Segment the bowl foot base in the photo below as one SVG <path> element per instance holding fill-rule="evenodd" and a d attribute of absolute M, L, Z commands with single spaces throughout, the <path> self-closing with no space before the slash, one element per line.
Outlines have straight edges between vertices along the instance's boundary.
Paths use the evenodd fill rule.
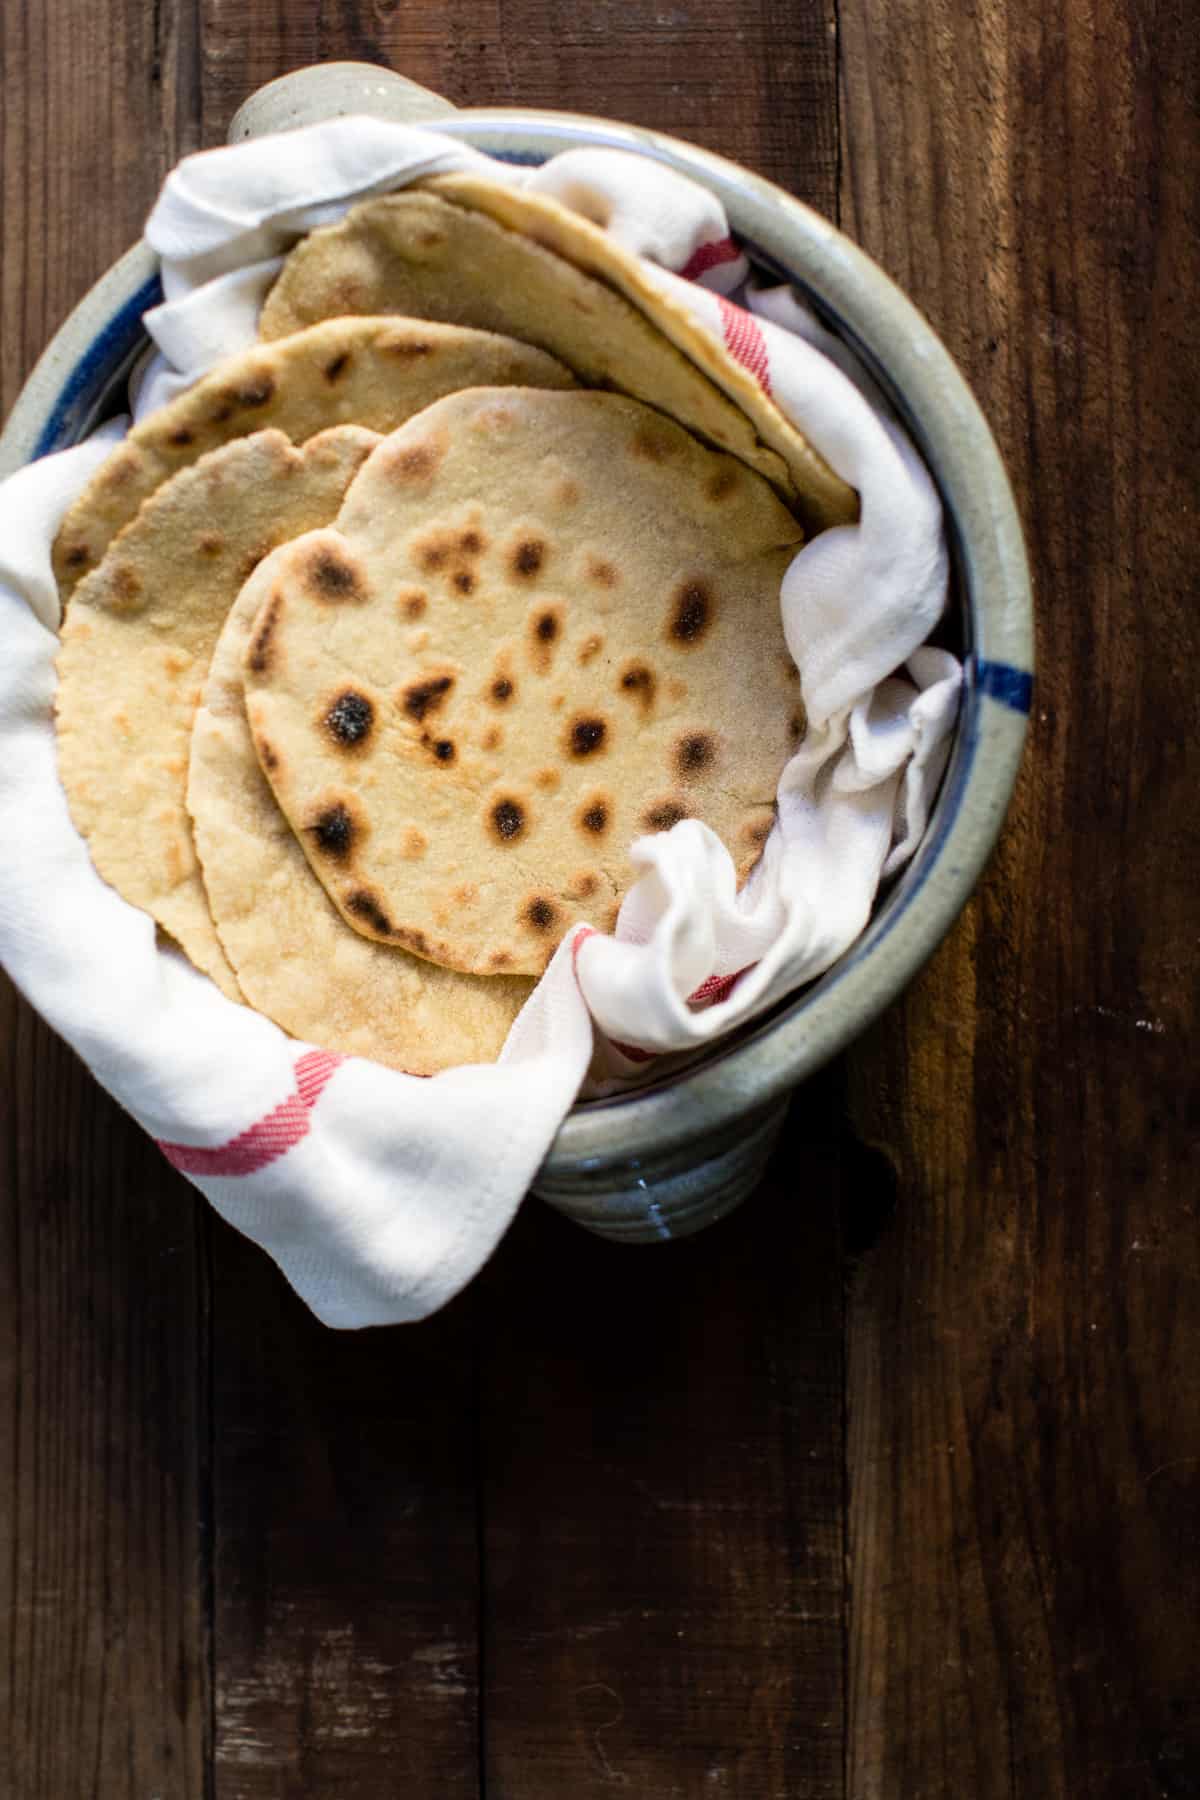
<path fill-rule="evenodd" d="M 757 1184 L 778 1138 L 788 1108 L 786 1098 L 758 1115 L 739 1121 L 735 1137 L 720 1142 L 712 1155 L 699 1162 L 682 1149 L 659 1161 L 651 1157 L 634 1157 L 599 1168 L 534 1182 L 533 1193 L 593 1233 L 624 1243 L 665 1242 L 697 1233 L 738 1207 Z"/>

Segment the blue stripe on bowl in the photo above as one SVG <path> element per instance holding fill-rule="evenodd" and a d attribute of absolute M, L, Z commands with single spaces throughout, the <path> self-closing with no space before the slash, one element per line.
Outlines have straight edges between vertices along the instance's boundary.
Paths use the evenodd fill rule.
<path fill-rule="evenodd" d="M 508 149 L 490 149 L 486 154 L 494 160 L 518 166 L 529 167 L 542 166 L 554 152 L 548 151 L 544 153 L 512 150 Z"/>
<path fill-rule="evenodd" d="M 978 692 L 989 695 L 1020 714 L 1027 715 L 1031 708 L 1033 685 L 1032 673 L 1001 662 L 977 660 L 975 666 L 975 684 Z"/>
<path fill-rule="evenodd" d="M 146 310 L 160 303 L 163 297 L 161 283 L 157 275 L 145 283 L 104 325 L 67 376 L 34 450 L 34 459 L 79 442 L 100 420 L 100 409 L 129 371 L 127 366 L 146 343 L 142 317 Z"/>

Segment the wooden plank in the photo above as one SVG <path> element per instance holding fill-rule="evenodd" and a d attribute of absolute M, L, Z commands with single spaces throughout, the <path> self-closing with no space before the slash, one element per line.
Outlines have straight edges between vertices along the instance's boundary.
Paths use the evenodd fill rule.
<path fill-rule="evenodd" d="M 786 182 L 811 203 L 830 211 L 836 202 L 837 145 L 832 0 L 761 0 L 730 5 L 711 0 L 572 0 L 442 0 L 434 7 L 299 0 L 246 12 L 215 0 L 202 0 L 205 18 L 205 118 L 218 138 L 248 92 L 287 70 L 323 60 L 354 59 L 391 67 L 463 106 L 534 106 L 606 116 L 678 133 Z"/>
<path fill-rule="evenodd" d="M 214 1492 L 215 1800 L 256 1800 L 310 1792 L 363 1800 L 396 1793 L 473 1800 L 479 1791 L 477 1706 L 478 1582 L 474 1330 L 470 1297 L 424 1325 L 383 1332 L 331 1334 L 305 1311 L 264 1256 L 225 1228 L 215 1226 L 214 1378 Z M 376 57 L 367 8 L 314 6 L 230 8 L 203 0 L 204 141 L 222 142 L 228 117 L 255 86 L 309 60 Z"/>
<path fill-rule="evenodd" d="M 1004 845 L 965 920 L 911 996 L 852 1059 L 856 1118 L 895 1162 L 901 1198 L 895 1227 L 864 1263 L 852 1295 L 849 1364 L 852 1591 L 850 1789 L 859 1800 L 895 1795 L 1172 1797 L 1200 1789 L 1200 1539 L 1200 1269 L 1196 1238 L 1194 1030 L 1196 815 L 1182 749 L 1196 721 L 1193 505 L 1200 409 L 1192 316 L 1197 288 L 1197 36 L 1184 8 L 1158 9 L 1151 30 L 1133 0 L 1074 0 L 1052 20 L 1031 4 L 842 0 L 844 205 L 850 226 L 923 306 L 975 382 L 1011 466 L 1028 529 L 1040 603 L 1040 671 L 1031 750 Z"/>
<path fill-rule="evenodd" d="M 0 1689 L 0 1789 L 16 1797 L 201 1797 L 209 1708 L 204 1610 L 205 1289 L 195 1196 L 0 976 L 0 1617 L 6 1678 Z M 1 115 L 0 404 L 6 411 L 54 327 L 95 278 L 135 238 L 163 171 L 187 142 L 188 11 L 169 5 L 10 0 L 0 16 Z"/>
<path fill-rule="evenodd" d="M 801 1229 L 782 1198 L 767 1223 L 808 1266 L 796 1278 L 758 1268 L 762 1241 L 737 1222 L 707 1246 L 681 1246 L 674 1272 L 652 1253 L 613 1251 L 534 1208 L 490 1277 L 479 1347 L 486 1447 L 483 1761 L 476 1765 L 474 1477 L 458 1427 L 471 1424 L 469 1298 L 430 1326 L 358 1340 L 329 1339 L 281 1295 L 277 1279 L 221 1231 L 215 1340 L 217 1800 L 299 1791 L 472 1793 L 481 1767 L 487 1794 L 592 1792 L 610 1764 L 654 1794 L 678 1792 L 700 1770 L 708 1791 L 841 1795 L 840 1296 L 835 1218 Z M 215 142 L 247 92 L 290 67 L 337 57 L 387 63 L 462 104 L 527 103 L 602 112 L 677 129 L 792 181 L 820 205 L 835 203 L 833 54 L 824 9 L 687 7 L 446 3 L 434 11 L 303 4 L 241 12 L 209 0 L 204 7 L 204 133 Z M 683 1310 L 664 1389 L 623 1427 L 634 1365 L 606 1357 L 608 1272 L 615 1258 L 632 1325 L 666 1357 L 660 1306 Z M 615 1536 L 591 1468 L 590 1416 L 598 1433 L 626 1433 L 607 1479 L 634 1497 L 646 1546 L 635 1568 L 611 1567 Z M 330 1434 L 341 1447 L 367 1441 L 373 1486 L 335 1506 Z M 527 1530 L 565 1452 L 576 1510 Z M 589 1296 L 582 1315 L 534 1307 L 561 1265 L 572 1272 L 563 1296 Z M 517 1529 L 532 1558 L 530 1587 L 495 1580 Z M 442 1426 L 414 1433 L 393 1410 L 424 1390 Z M 748 1349 L 738 1317 L 744 1301 L 785 1324 L 782 1347 L 763 1318 Z M 560 1362 L 567 1380 L 587 1354 L 586 1373 L 565 1406 L 550 1404 Z M 624 1722 L 614 1731 L 607 1716 L 614 1657 Z M 561 1552 L 544 1585 L 533 1581 L 540 1547 Z M 495 1461 L 520 1407 L 521 1451 Z M 802 123 L 778 101 L 802 89 L 810 117 Z M 263 1431 L 271 1443 L 266 1482 L 254 1473 Z M 413 1686 L 415 1666 L 451 1672 Z M 370 1692 L 371 1739 L 356 1730 Z M 581 1342 L 581 1318 L 591 1318 L 594 1343 Z M 510 1302 L 530 1328 L 514 1335 Z M 599 1606 L 602 1642 L 588 1648 Z M 543 1411 L 524 1397 L 548 1389 Z"/>
<path fill-rule="evenodd" d="M 618 1785 L 648 1795 L 737 1792 L 762 1798 L 842 1795 L 842 1529 L 838 1154 L 822 1127 L 829 1088 L 801 1125 L 818 1147 L 796 1141 L 758 1204 L 700 1239 L 662 1251 L 606 1246 L 531 1208 L 484 1279 L 483 1450 L 485 1529 L 482 1674 L 485 1792 L 492 1798 L 601 1794 Z M 471 11 L 476 31 L 456 31 L 452 6 L 423 63 L 387 45 L 392 64 L 461 103 L 528 103 L 603 113 L 676 131 L 764 170 L 828 211 L 836 204 L 833 43 L 822 7 L 520 6 Z M 798 1187 L 813 1211 L 796 1212 Z"/>
<path fill-rule="evenodd" d="M 7 0 L 0 12 L 0 222 L 5 252 L 0 268 L 0 412 L 6 413 L 49 337 L 90 285 L 137 239 L 165 171 L 196 142 L 195 90 L 198 67 L 192 0 Z"/>
<path fill-rule="evenodd" d="M 216 1711 L 214 1800 L 265 1800 L 301 1794 L 368 1800 L 391 1794 L 471 1800 L 479 1793 L 477 1723 L 478 1568 L 472 1319 L 469 1300 L 418 1326 L 360 1333 L 330 1333 L 301 1305 L 264 1254 L 215 1221 L 213 1329 L 213 1495 Z"/>
<path fill-rule="evenodd" d="M 193 1197 L 127 1116 L 99 1095 L 91 1078 L 4 982 L 0 988 L 0 1368 L 0 1656 L 7 1675 L 0 1691 L 0 1787 L 16 1798 L 143 1800 L 152 1793 L 201 1800 L 208 1711 L 201 1506 L 205 1441 L 204 1288 Z"/>
<path fill-rule="evenodd" d="M 602 1243 L 543 1209 L 529 1208 L 485 1277 L 482 1375 L 484 1536 L 484 1790 L 489 1800 L 596 1799 L 618 1787 L 660 1799 L 701 1794 L 755 1795 L 755 1800 L 832 1800 L 843 1795 L 842 1304 L 836 1080 L 825 1080 L 796 1112 L 765 1185 L 743 1210 L 695 1239 L 646 1249 Z"/>

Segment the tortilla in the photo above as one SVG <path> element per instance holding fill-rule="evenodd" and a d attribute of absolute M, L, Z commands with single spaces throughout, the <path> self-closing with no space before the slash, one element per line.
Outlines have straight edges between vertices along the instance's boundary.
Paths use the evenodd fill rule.
<path fill-rule="evenodd" d="M 432 323 L 362 318 L 332 320 L 267 347 L 257 346 L 224 360 L 185 392 L 135 425 L 68 511 L 54 545 L 53 569 L 65 602 L 78 580 L 96 567 L 109 543 L 136 515 L 139 507 L 167 478 L 224 443 L 273 426 L 297 444 L 331 426 L 345 422 L 386 433 L 444 394 L 473 385 L 519 384 L 560 388 L 574 385 L 568 371 L 538 349 L 492 334 Z"/>
<path fill-rule="evenodd" d="M 738 460 L 710 451 L 664 416 L 619 395 L 492 389 L 449 396 L 377 447 L 350 488 L 334 527 L 301 538 L 280 555 L 278 578 L 256 621 L 244 662 L 247 710 L 262 767 L 310 862 L 345 920 L 364 934 L 465 972 L 539 974 L 573 919 L 609 928 L 633 874 L 626 853 L 634 838 L 692 816 L 707 821 L 729 846 L 740 878 L 750 870 L 771 827 L 777 778 L 803 730 L 798 674 L 783 641 L 778 590 L 802 533 L 768 484 Z"/>
<path fill-rule="evenodd" d="M 669 278 L 653 264 L 628 250 L 600 226 L 551 197 L 510 188 L 468 171 L 431 178 L 425 186 L 456 205 L 471 208 L 510 230 L 525 233 L 619 292 L 702 372 L 746 416 L 762 444 L 774 451 L 785 465 L 795 486 L 796 509 L 810 536 L 830 526 L 855 522 L 858 512 L 858 496 L 776 406 L 761 379 L 697 321 L 677 295 Z"/>
<path fill-rule="evenodd" d="M 128 900 L 150 913 L 230 998 L 242 998 L 210 918 L 196 863 L 185 802 L 189 736 L 211 654 L 233 598 L 258 561 L 279 543 L 333 517 L 353 474 L 378 438 L 352 425 L 319 434 L 299 452 L 280 431 L 264 431 L 215 450 L 159 488 L 76 591 L 63 625 L 56 702 L 59 771 L 71 811 L 100 875 Z"/>
<path fill-rule="evenodd" d="M 521 978 L 481 979 L 440 969 L 399 949 L 375 944 L 347 927 L 316 880 L 260 769 L 245 714 L 241 662 L 256 613 L 272 590 L 285 549 L 262 561 L 242 589 L 220 633 L 192 735 L 187 798 L 211 913 L 247 1002 L 295 1036 L 345 1054 L 366 1056 L 410 1073 L 427 1075 L 450 1066 L 494 1060 L 533 984 Z"/>
<path fill-rule="evenodd" d="M 271 340 L 320 318 L 346 313 L 395 313 L 502 331 L 553 353 L 589 386 L 620 391 L 655 406 L 708 441 L 741 457 L 793 499 L 795 490 L 782 459 L 759 442 L 747 417 L 625 297 L 533 238 L 433 193 L 411 190 L 360 202 L 340 223 L 314 232 L 293 250 L 265 304 L 260 323 L 260 336 Z"/>

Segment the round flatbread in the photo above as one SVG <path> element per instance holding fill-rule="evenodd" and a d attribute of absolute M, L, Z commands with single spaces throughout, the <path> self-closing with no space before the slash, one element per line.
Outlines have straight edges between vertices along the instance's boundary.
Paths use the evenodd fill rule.
<path fill-rule="evenodd" d="M 225 360 L 177 398 L 135 425 L 66 514 L 54 546 L 53 567 L 64 602 L 80 579 L 96 566 L 111 540 L 137 513 L 139 507 L 167 478 L 219 446 L 270 426 L 298 444 L 331 426 L 346 422 L 387 433 L 445 393 L 476 385 L 573 386 L 573 378 L 563 366 L 537 348 L 486 332 L 407 319 L 333 319 L 268 346 L 259 345 Z"/>
<path fill-rule="evenodd" d="M 214 652 L 192 738 L 187 800 L 212 917 L 248 1003 L 295 1036 L 345 1054 L 365 1056 L 413 1074 L 428 1075 L 446 1067 L 494 1060 L 533 984 L 519 977 L 483 979 L 448 971 L 349 930 L 315 877 L 259 766 L 245 713 L 241 664 L 256 613 L 271 594 L 284 551 L 277 551 L 257 567 L 229 613 Z"/>
<path fill-rule="evenodd" d="M 251 636 L 244 664 L 248 714 L 263 769 L 325 889 L 355 929 L 461 971 L 540 973 L 572 919 L 610 928 L 632 874 L 626 851 L 634 838 L 692 816 L 708 822 L 729 846 L 741 877 L 753 866 L 772 821 L 777 779 L 802 730 L 798 674 L 785 648 L 779 605 L 780 582 L 802 534 L 768 484 L 736 460 L 710 451 L 664 416 L 616 395 L 483 389 L 442 400 L 378 446 L 349 490 L 335 526 L 289 545 Z"/>
<path fill-rule="evenodd" d="M 757 436 L 759 452 L 769 449 L 782 461 L 794 486 L 794 505 L 809 534 L 858 519 L 858 496 L 775 404 L 760 373 L 738 359 L 723 340 L 701 326 L 680 299 L 670 279 L 650 261 L 635 254 L 590 219 L 546 195 L 513 189 L 468 171 L 429 178 L 429 189 L 456 205 L 482 214 L 502 227 L 535 238 L 550 251 L 584 269 L 625 298 L 743 414 Z"/>
<path fill-rule="evenodd" d="M 196 863 L 185 802 L 189 737 L 211 654 L 231 602 L 258 561 L 280 543 L 334 517 L 351 478 L 378 438 L 360 427 L 340 427 L 314 437 L 300 452 L 280 431 L 266 431 L 216 450 L 160 488 L 77 590 L 64 622 L 58 660 L 57 722 L 59 770 L 71 812 L 100 874 L 127 899 L 149 912 L 232 999 L 242 997 L 213 927 Z"/>
<path fill-rule="evenodd" d="M 664 276 L 587 219 L 547 196 L 514 190 L 471 173 L 432 178 L 420 187 L 363 201 L 336 224 L 313 232 L 292 251 L 263 308 L 259 333 L 270 340 L 332 315 L 389 312 L 498 330 L 544 348 L 574 370 L 586 385 L 621 391 L 658 408 L 715 446 L 732 452 L 773 482 L 812 532 L 857 518 L 858 497 L 775 405 L 761 383 L 719 340 L 698 325 Z"/>

